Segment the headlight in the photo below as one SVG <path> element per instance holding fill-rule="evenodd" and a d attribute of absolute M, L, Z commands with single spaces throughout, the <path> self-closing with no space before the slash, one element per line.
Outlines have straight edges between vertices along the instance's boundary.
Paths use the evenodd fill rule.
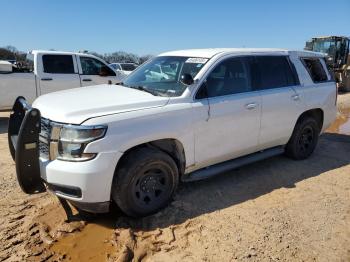
<path fill-rule="evenodd" d="M 108 126 L 79 126 L 65 125 L 60 128 L 59 137 L 58 142 L 57 159 L 68 161 L 84 161 L 89 160 L 93 158 L 98 154 L 95 153 L 84 153 L 84 150 L 87 144 L 93 141 L 97 140 L 101 138 L 105 135 Z"/>

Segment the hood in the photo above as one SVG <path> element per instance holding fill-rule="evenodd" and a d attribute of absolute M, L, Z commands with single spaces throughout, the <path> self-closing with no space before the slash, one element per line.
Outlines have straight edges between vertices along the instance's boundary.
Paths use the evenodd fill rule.
<path fill-rule="evenodd" d="M 41 96 L 34 101 L 33 106 L 34 107 L 39 109 L 42 116 L 56 122 L 76 124 L 80 124 L 87 119 L 109 114 L 114 114 L 131 111 L 162 106 L 166 105 L 169 100 L 169 97 L 164 97 L 154 96 L 146 92 L 117 85 L 98 85 L 96 86 L 84 87 L 66 90 L 52 93 Z"/>

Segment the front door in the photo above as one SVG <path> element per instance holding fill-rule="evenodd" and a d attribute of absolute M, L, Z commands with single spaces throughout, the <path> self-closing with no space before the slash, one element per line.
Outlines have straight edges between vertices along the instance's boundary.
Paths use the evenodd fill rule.
<path fill-rule="evenodd" d="M 104 63 L 101 61 L 95 58 L 87 56 L 78 56 L 78 62 L 80 65 L 80 74 L 82 86 L 86 86 L 104 84 L 114 84 L 119 82 L 118 80 L 117 73 Z"/>
<path fill-rule="evenodd" d="M 37 58 L 42 60 L 42 66 L 38 68 L 38 77 L 37 81 L 39 82 L 40 92 L 41 95 L 53 92 L 67 89 L 80 87 L 80 80 L 77 66 L 74 55 L 49 54 L 45 54 Z"/>
<path fill-rule="evenodd" d="M 196 168 L 200 168 L 247 154 L 255 152 L 258 145 L 258 140 L 260 125 L 261 99 L 259 92 L 253 90 L 250 78 L 250 70 L 245 58 L 228 58 L 221 62 L 210 72 L 205 81 L 196 94 L 195 102 L 193 103 L 195 136 L 195 152 Z"/>

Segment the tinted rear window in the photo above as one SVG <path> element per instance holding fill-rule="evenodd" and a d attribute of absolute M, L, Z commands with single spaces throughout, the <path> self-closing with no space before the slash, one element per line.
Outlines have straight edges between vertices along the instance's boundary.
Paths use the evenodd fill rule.
<path fill-rule="evenodd" d="M 320 59 L 316 58 L 303 58 L 301 59 L 311 78 L 315 83 L 319 83 L 328 81 L 327 73 L 326 72 L 323 67 L 321 62 Z"/>
<path fill-rule="evenodd" d="M 44 69 L 45 74 L 46 73 L 61 74 L 74 74 L 74 70 L 73 59 L 71 55 L 43 55 L 42 57 Z"/>
<path fill-rule="evenodd" d="M 289 61 L 288 57 L 284 56 L 257 56 L 255 59 L 255 63 L 256 77 L 258 77 L 258 81 L 256 81 L 256 84 L 259 89 L 267 89 L 283 87 L 298 85 L 299 81 L 293 66 Z"/>

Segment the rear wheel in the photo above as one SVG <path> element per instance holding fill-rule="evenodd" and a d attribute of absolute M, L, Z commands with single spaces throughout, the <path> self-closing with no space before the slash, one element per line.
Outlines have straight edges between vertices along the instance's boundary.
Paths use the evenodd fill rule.
<path fill-rule="evenodd" d="M 179 179 L 178 170 L 176 163 L 169 155 L 157 149 L 149 148 L 140 148 L 129 154 L 118 169 L 113 182 L 112 196 L 114 200 L 123 212 L 130 216 L 137 217 L 151 214 L 166 206 L 171 199 L 177 187 Z"/>
<path fill-rule="evenodd" d="M 285 151 L 286 155 L 294 159 L 299 160 L 305 159 L 309 157 L 313 152 L 317 144 L 320 131 L 319 125 L 315 119 L 310 117 L 305 117 L 297 122 L 292 135 L 286 147 Z"/>
<path fill-rule="evenodd" d="M 339 89 L 339 91 L 344 92 L 350 92 L 350 74 L 346 72 L 336 73 L 336 79 L 337 85 Z M 341 82 L 340 80 L 341 78 Z"/>

